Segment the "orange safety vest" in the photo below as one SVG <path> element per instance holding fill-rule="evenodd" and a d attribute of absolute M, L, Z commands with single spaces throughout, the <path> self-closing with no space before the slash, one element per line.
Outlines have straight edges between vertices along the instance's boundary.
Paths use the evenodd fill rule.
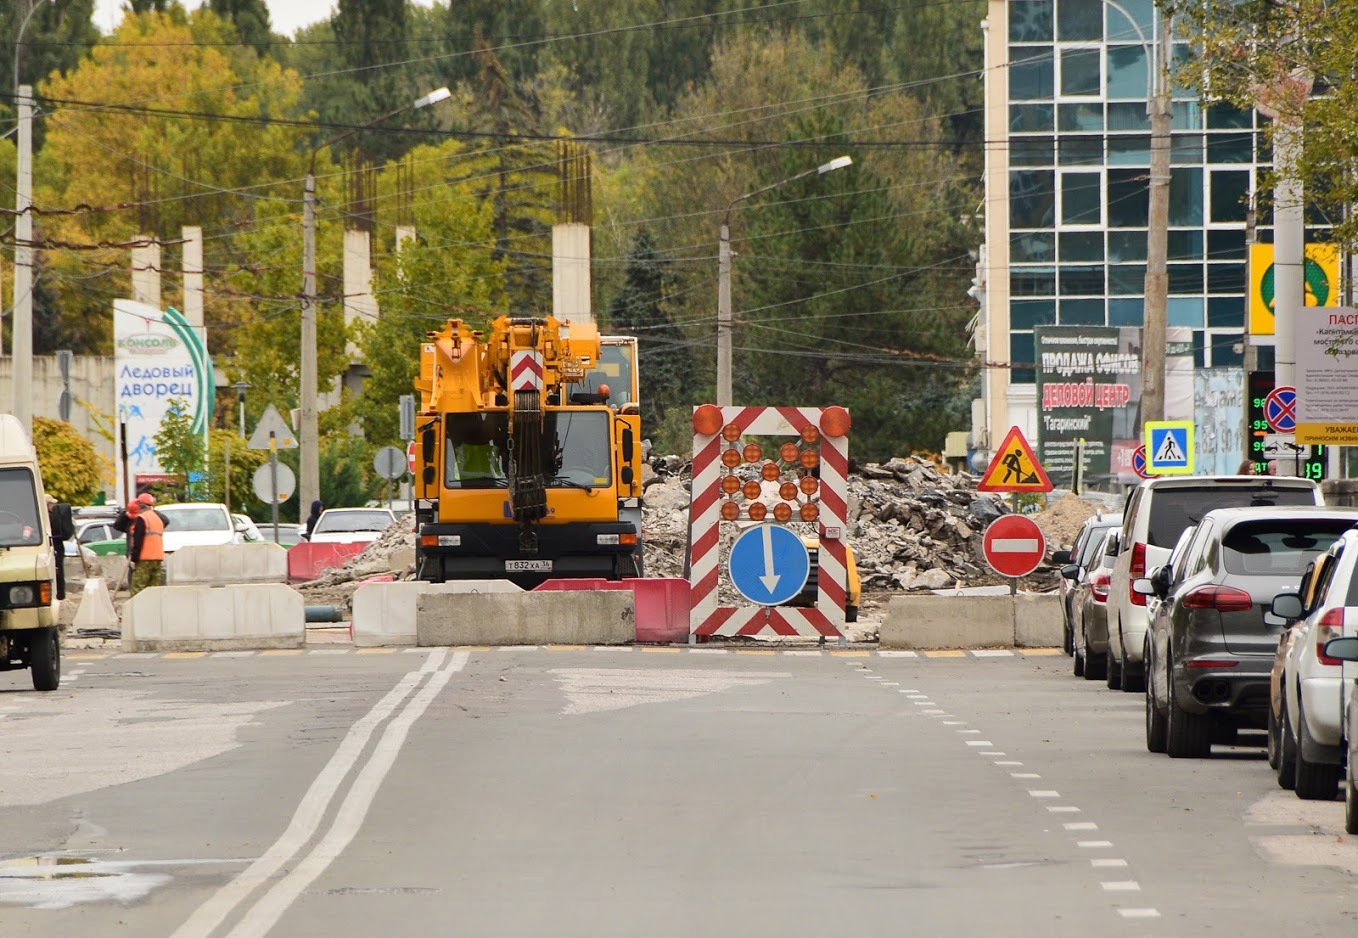
<path fill-rule="evenodd" d="M 165 554 L 163 544 L 163 537 L 164 525 L 159 515 L 153 509 L 149 508 L 139 513 L 138 519 L 143 521 L 145 527 L 141 545 L 140 556 L 134 560 L 141 561 L 164 560 Z"/>

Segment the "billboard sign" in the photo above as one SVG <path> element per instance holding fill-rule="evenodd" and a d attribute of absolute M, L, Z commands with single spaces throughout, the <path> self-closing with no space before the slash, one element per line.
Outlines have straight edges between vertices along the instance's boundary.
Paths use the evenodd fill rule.
<path fill-rule="evenodd" d="M 1358 348 L 1358 309 L 1337 308 L 1296 317 L 1296 353 L 1295 438 L 1299 444 L 1358 445 Z"/>
<path fill-rule="evenodd" d="M 1248 280 L 1249 332 L 1252 341 L 1259 336 L 1272 337 L 1275 333 L 1274 301 L 1275 297 L 1274 244 L 1249 244 Z M 1306 307 L 1337 306 L 1339 297 L 1339 254 L 1337 246 L 1332 244 L 1310 244 L 1305 246 L 1303 280 Z M 1273 344 L 1269 339 L 1255 344 Z"/>
<path fill-rule="evenodd" d="M 158 460 L 154 440 L 173 398 L 183 400 L 193 418 L 193 430 L 204 435 L 204 447 L 214 403 L 214 376 L 202 329 L 191 327 L 182 315 L 170 307 L 163 311 L 132 300 L 114 300 L 115 397 L 117 420 L 126 427 L 127 467 L 132 485 L 165 477 L 165 469 Z M 123 491 L 124 468 L 120 451 L 116 475 L 119 501 L 126 502 L 130 493 Z"/>

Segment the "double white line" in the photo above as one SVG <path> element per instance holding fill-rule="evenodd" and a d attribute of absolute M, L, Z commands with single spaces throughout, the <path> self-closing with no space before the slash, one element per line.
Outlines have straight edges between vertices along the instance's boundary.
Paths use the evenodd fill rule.
<path fill-rule="evenodd" d="M 238 907 L 288 863 L 298 857 L 318 830 L 343 781 L 358 762 L 379 725 L 399 709 L 399 713 L 387 723 L 368 760 L 360 767 L 327 833 L 247 910 L 225 938 L 264 938 L 299 895 L 325 871 L 355 837 L 383 781 L 390 770 L 412 726 L 455 673 L 466 665 L 468 652 L 432 651 L 421 668 L 408 674 L 363 717 L 353 725 L 333 756 L 311 785 L 284 833 L 269 849 L 198 908 L 182 926 L 173 933 L 172 938 L 209 938 Z M 411 697 L 427 674 L 430 679 Z"/>

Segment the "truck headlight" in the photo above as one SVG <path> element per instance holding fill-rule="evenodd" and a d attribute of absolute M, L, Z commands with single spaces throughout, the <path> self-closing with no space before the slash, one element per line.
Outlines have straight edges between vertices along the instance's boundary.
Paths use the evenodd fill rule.
<path fill-rule="evenodd" d="M 35 604 L 36 593 L 32 585 L 16 585 L 9 588 L 9 604 L 12 606 L 30 606 Z"/>

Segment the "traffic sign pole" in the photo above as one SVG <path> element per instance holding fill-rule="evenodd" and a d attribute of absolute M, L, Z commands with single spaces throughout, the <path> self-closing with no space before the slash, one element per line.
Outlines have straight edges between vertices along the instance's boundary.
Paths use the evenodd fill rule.
<path fill-rule="evenodd" d="M 279 542 L 279 515 L 277 445 L 275 432 L 271 430 L 269 434 L 271 489 L 273 495 L 271 512 L 275 545 Z"/>

